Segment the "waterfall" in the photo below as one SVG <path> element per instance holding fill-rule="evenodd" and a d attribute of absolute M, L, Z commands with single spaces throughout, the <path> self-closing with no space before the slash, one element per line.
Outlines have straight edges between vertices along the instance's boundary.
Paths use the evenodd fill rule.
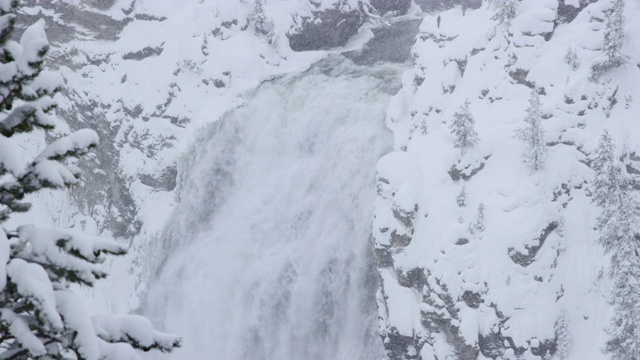
<path fill-rule="evenodd" d="M 165 259 L 147 294 L 145 313 L 168 329 L 184 336 L 184 347 L 168 357 L 174 359 L 267 360 L 305 359 L 340 360 L 373 360 L 385 358 L 377 331 L 375 295 L 377 280 L 370 240 L 372 208 L 375 197 L 375 164 L 382 155 L 390 150 L 392 138 L 384 124 L 385 110 L 389 99 L 400 87 L 400 75 L 408 64 L 385 61 L 373 63 L 366 51 L 357 54 L 329 56 L 304 73 L 290 75 L 262 84 L 248 99 L 246 105 L 235 110 L 203 132 L 183 170 L 179 205 L 165 235 Z M 404 49 L 407 55 L 417 29 L 413 22 Z M 397 39 L 386 37 L 391 48 L 399 46 Z"/>

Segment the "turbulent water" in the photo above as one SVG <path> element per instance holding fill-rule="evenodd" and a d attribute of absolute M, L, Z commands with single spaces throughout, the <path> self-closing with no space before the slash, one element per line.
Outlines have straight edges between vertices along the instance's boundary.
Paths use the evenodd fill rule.
<path fill-rule="evenodd" d="M 147 296 L 146 312 L 166 328 L 184 336 L 184 347 L 171 356 L 176 359 L 272 360 L 303 359 L 363 360 L 382 359 L 384 351 L 376 332 L 375 292 L 377 284 L 370 243 L 371 217 L 375 195 L 375 163 L 391 146 L 390 135 L 384 126 L 385 109 L 389 99 L 400 88 L 400 75 L 407 65 L 391 61 L 373 62 L 366 51 L 359 54 L 329 56 L 304 73 L 288 76 L 263 84 L 245 104 L 202 133 L 190 156 L 184 160 L 179 205 L 165 235 L 166 260 Z M 398 41 L 387 37 L 389 54 L 397 55 Z M 409 38 L 403 51 L 407 54 L 412 42 Z M 416 31 L 414 23 L 406 31 Z"/>

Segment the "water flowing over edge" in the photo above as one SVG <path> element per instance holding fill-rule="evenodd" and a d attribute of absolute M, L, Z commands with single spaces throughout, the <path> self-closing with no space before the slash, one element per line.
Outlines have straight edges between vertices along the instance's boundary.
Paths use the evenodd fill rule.
<path fill-rule="evenodd" d="M 383 124 L 386 106 L 391 95 L 399 89 L 402 65 L 387 63 L 359 65 L 336 54 L 321 61 L 306 73 L 287 76 L 265 84 L 252 95 L 245 105 L 203 131 L 199 141 L 182 161 L 180 203 L 160 242 L 161 248 L 155 256 L 162 269 L 148 292 L 145 309 L 157 321 L 185 336 L 185 348 L 175 354 L 174 358 L 213 359 L 376 359 L 385 357 L 376 329 L 375 295 L 377 280 L 370 242 L 374 189 L 375 162 L 392 146 L 390 136 Z"/>

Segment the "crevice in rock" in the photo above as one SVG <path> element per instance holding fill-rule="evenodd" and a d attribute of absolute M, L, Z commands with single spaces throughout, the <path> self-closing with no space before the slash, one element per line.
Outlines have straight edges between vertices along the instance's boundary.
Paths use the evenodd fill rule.
<path fill-rule="evenodd" d="M 530 246 L 529 245 L 525 246 L 527 253 L 522 253 L 515 250 L 515 248 L 509 248 L 508 253 L 513 262 L 523 267 L 527 267 L 533 263 L 537 254 L 544 244 L 550 234 L 554 231 L 559 227 L 559 223 L 557 221 L 553 221 L 543 230 L 537 240 L 538 245 Z"/>

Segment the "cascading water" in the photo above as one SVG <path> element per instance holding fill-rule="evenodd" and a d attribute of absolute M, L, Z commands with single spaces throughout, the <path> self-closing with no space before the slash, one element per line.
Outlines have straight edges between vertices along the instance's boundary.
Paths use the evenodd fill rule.
<path fill-rule="evenodd" d="M 407 65 L 392 62 L 400 43 L 406 60 L 418 23 L 403 26 L 405 38 L 384 37 L 391 60 L 370 65 L 383 54 L 351 54 L 348 59 L 341 55 L 331 55 L 304 73 L 288 76 L 263 84 L 241 108 L 236 109 L 206 131 L 192 154 L 181 185 L 180 203 L 164 237 L 167 258 L 147 295 L 145 311 L 158 322 L 184 337 L 184 347 L 170 356 L 176 359 L 253 360 L 321 359 L 326 360 L 372 360 L 385 358 L 377 332 L 375 294 L 377 283 L 370 244 L 371 217 L 375 195 L 375 163 L 391 147 L 391 139 L 383 121 L 388 100 L 400 88 L 400 74 Z"/>

